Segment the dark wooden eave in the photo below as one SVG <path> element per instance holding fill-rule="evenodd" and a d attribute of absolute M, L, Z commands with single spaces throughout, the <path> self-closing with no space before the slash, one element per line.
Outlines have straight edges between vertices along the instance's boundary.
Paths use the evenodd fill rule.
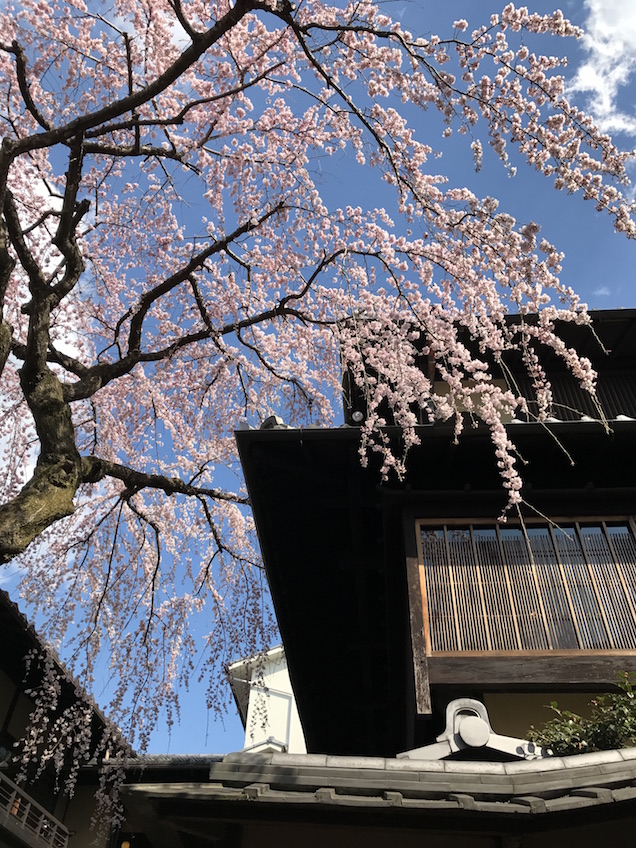
<path fill-rule="evenodd" d="M 80 699 L 89 697 L 53 651 L 44 643 L 26 617 L 5 591 L 0 590 L 0 669 L 10 680 L 16 688 L 13 697 L 14 701 L 27 690 L 37 691 L 42 682 L 41 659 L 46 656 L 52 658 L 59 676 L 60 688 L 57 710 L 61 712 Z M 92 739 L 94 745 L 98 745 L 108 721 L 94 702 L 91 706 L 92 716 Z M 7 720 L 11 715 L 12 709 L 7 712 Z M 18 770 L 12 767 L 11 771 Z"/>

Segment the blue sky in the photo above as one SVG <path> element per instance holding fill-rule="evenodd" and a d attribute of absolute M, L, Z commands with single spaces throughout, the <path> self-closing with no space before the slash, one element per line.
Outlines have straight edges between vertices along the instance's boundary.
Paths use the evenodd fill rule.
<path fill-rule="evenodd" d="M 501 199 L 501 210 L 509 212 L 521 222 L 532 220 L 541 224 L 543 235 L 566 254 L 561 280 L 575 289 L 592 309 L 636 306 L 633 285 L 636 244 L 613 232 L 610 220 L 597 214 L 591 204 L 555 191 L 549 180 L 521 166 L 516 177 L 510 179 L 494 156 L 485 155 L 484 169 L 476 175 L 466 137 L 456 137 L 449 143 L 441 138 L 442 124 L 425 116 L 418 125 L 419 135 L 443 154 L 434 167 L 449 176 L 452 185 L 467 185 L 479 196 L 491 195 Z M 566 70 L 571 100 L 592 112 L 603 129 L 612 133 L 622 148 L 636 147 L 636 4 L 626 0 L 567 0 L 561 7 L 565 15 L 587 32 L 582 40 L 546 38 L 544 52 L 569 55 L 570 63 Z M 151 749 L 159 753 L 188 751 L 221 753 L 243 747 L 243 733 L 238 717 L 231 713 L 222 722 L 203 718 L 198 693 L 193 696 L 190 709 L 185 702 L 181 726 L 174 727 L 170 738 L 163 732 L 156 732 Z M 490 15 L 504 8 L 483 0 L 450 0 L 444 4 L 427 0 L 392 0 L 382 6 L 414 34 L 425 37 L 433 33 L 450 36 L 454 19 L 467 18 L 470 29 L 489 21 Z M 364 198 L 365 186 L 355 181 L 355 166 L 346 160 L 320 164 L 340 185 L 340 190 Z M 548 14 L 558 7 L 545 2 L 528 3 L 530 10 Z M 377 198 L 367 197 L 367 202 L 377 206 Z"/>

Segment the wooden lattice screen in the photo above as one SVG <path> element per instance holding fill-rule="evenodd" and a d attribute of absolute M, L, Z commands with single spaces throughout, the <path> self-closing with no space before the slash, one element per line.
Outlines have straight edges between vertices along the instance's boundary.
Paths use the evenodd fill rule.
<path fill-rule="evenodd" d="M 636 525 L 631 521 L 512 527 L 465 525 L 460 527 L 419 524 L 420 581 L 427 653 L 582 651 L 620 651 L 636 649 Z"/>

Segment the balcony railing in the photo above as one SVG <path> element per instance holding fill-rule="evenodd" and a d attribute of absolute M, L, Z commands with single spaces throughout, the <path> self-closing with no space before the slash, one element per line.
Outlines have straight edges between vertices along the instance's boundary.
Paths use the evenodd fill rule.
<path fill-rule="evenodd" d="M 69 833 L 64 826 L 42 807 L 35 802 L 30 796 L 8 778 L 0 771 L 0 832 L 4 829 L 10 832 L 21 840 L 22 844 L 35 848 L 67 848 Z"/>

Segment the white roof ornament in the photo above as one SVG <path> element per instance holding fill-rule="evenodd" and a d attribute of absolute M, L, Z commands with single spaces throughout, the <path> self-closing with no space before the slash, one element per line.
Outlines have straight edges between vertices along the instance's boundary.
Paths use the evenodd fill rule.
<path fill-rule="evenodd" d="M 461 698 L 449 702 L 446 711 L 446 730 L 438 736 L 436 742 L 416 749 L 397 754 L 397 758 L 406 758 L 416 760 L 440 760 L 463 750 L 481 748 L 491 751 L 510 755 L 519 759 L 531 760 L 551 756 L 550 751 L 524 739 L 496 734 L 492 729 L 486 707 L 482 702 L 471 698 Z M 486 753 L 483 759 L 488 760 Z"/>
<path fill-rule="evenodd" d="M 281 429 L 290 429 L 284 422 L 282 418 L 279 415 L 273 414 L 265 418 L 265 419 L 260 426 L 260 430 Z"/>

